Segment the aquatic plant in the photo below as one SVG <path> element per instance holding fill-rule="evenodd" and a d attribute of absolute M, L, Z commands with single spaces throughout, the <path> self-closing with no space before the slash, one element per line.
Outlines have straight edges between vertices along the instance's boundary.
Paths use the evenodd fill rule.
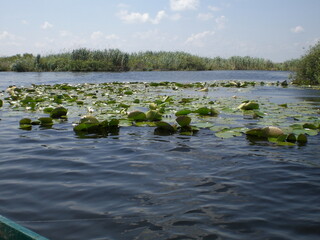
<path fill-rule="evenodd" d="M 257 102 L 253 101 L 245 101 L 237 107 L 242 110 L 250 110 L 259 109 L 259 104 Z"/>
<path fill-rule="evenodd" d="M 31 130 L 34 125 L 40 125 L 41 130 L 59 123 L 70 125 L 64 116 L 68 115 L 68 121 L 76 122 L 73 130 L 79 137 L 96 136 L 105 136 L 118 133 L 120 127 L 150 127 L 155 134 L 166 135 L 178 134 L 187 135 L 194 135 L 203 129 L 211 131 L 214 137 L 224 139 L 243 136 L 245 134 L 250 141 L 265 141 L 279 145 L 290 145 L 306 143 L 309 137 L 317 135 L 320 129 L 320 122 L 314 110 L 304 103 L 288 103 L 276 104 L 262 97 L 259 98 L 259 103 L 255 100 L 246 100 L 244 96 L 230 97 L 217 97 L 213 100 L 210 96 L 204 96 L 196 90 L 204 83 L 185 83 L 163 82 L 155 84 L 149 83 L 147 88 L 143 82 L 127 83 L 117 83 L 87 84 L 77 84 L 33 85 L 29 87 L 9 87 L 4 99 L 7 101 L 6 108 L 17 111 L 28 112 L 33 115 L 40 114 L 40 119 L 19 123 L 20 129 Z M 236 81 L 230 85 L 228 80 L 221 82 L 214 82 L 215 86 L 237 87 L 242 82 Z M 282 87 L 272 83 L 266 83 L 265 86 Z M 251 91 L 255 84 L 250 85 L 245 91 Z M 130 89 L 134 94 L 123 94 Z M 47 113 L 50 117 L 43 117 L 43 113 Z M 182 94 L 185 89 L 188 95 Z M 175 90 L 178 86 L 179 91 Z M 62 107 L 61 102 L 66 108 Z M 93 110 L 87 111 L 88 108 Z"/>
<path fill-rule="evenodd" d="M 58 108 L 54 108 L 50 113 L 50 117 L 54 119 L 61 118 L 66 118 L 67 116 L 67 114 L 68 110 L 66 108 L 62 107 L 56 107 Z"/>
<path fill-rule="evenodd" d="M 75 133 L 81 136 L 88 134 L 96 134 L 104 136 L 107 136 L 109 132 L 110 133 L 114 134 L 118 132 L 119 128 L 119 121 L 118 119 L 104 120 L 100 122 L 94 117 L 92 116 L 85 116 L 83 117 L 82 117 L 77 125 L 75 125 L 73 129 Z"/>

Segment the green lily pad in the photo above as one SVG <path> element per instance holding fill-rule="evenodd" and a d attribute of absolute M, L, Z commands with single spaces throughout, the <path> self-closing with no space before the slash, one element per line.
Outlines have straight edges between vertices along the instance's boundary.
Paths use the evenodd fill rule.
<path fill-rule="evenodd" d="M 188 109 L 184 109 L 177 111 L 175 114 L 175 116 L 187 115 L 191 113 L 192 113 L 192 111 Z"/>
<path fill-rule="evenodd" d="M 3 105 L 3 100 L 0 99 L 0 107 L 4 106 Z"/>
<path fill-rule="evenodd" d="M 216 109 L 212 108 L 204 107 L 202 107 L 198 109 L 194 112 L 197 113 L 200 115 L 205 116 L 217 116 L 219 113 Z"/>
<path fill-rule="evenodd" d="M 31 125 L 40 125 L 42 123 L 38 120 L 33 120 L 31 123 Z"/>
<path fill-rule="evenodd" d="M 20 120 L 19 123 L 21 125 L 31 125 L 32 120 L 28 118 L 24 118 Z"/>
<path fill-rule="evenodd" d="M 19 127 L 20 129 L 25 130 L 32 130 L 32 125 L 30 124 L 21 124 Z"/>
<path fill-rule="evenodd" d="M 128 90 L 123 93 L 126 95 L 133 95 L 133 91 L 129 90 Z"/>
<path fill-rule="evenodd" d="M 84 116 L 80 119 L 80 123 L 96 124 L 99 124 L 99 121 L 94 117 L 90 115 L 86 115 L 88 116 Z"/>
<path fill-rule="evenodd" d="M 288 104 L 284 103 L 286 104 L 279 104 L 279 106 L 284 108 L 288 108 Z"/>
<path fill-rule="evenodd" d="M 43 110 L 44 113 L 50 114 L 53 110 L 55 108 L 49 107 L 45 108 Z"/>
<path fill-rule="evenodd" d="M 251 101 L 247 101 L 249 102 L 244 102 L 238 106 L 238 109 L 245 110 L 250 110 L 259 109 L 259 104 L 257 102 Z"/>
<path fill-rule="evenodd" d="M 262 128 L 255 128 L 251 129 L 250 128 L 247 132 L 246 130 L 246 135 L 258 137 L 264 137 L 264 130 L 263 132 Z"/>
<path fill-rule="evenodd" d="M 307 140 L 307 136 L 304 134 L 299 134 L 297 138 L 297 142 L 301 143 L 305 143 L 309 140 Z"/>
<path fill-rule="evenodd" d="M 43 126 L 51 126 L 53 125 L 53 121 L 52 118 L 48 117 L 42 117 L 38 119 L 40 121 L 40 125 Z"/>
<path fill-rule="evenodd" d="M 303 128 L 314 129 L 318 129 L 318 126 L 314 125 L 316 124 L 309 123 L 305 123 L 304 125 L 303 123 Z"/>
<path fill-rule="evenodd" d="M 128 119 L 130 120 L 137 121 L 143 121 L 147 120 L 146 114 L 144 112 L 138 111 L 132 111 L 134 112 L 130 112 L 128 115 Z"/>
<path fill-rule="evenodd" d="M 306 134 L 310 136 L 316 136 L 318 133 L 318 131 L 314 129 L 293 129 L 292 133 L 297 134 L 295 135 Z"/>
<path fill-rule="evenodd" d="M 220 138 L 230 138 L 238 136 L 242 136 L 242 133 L 238 131 L 236 131 L 232 129 L 227 128 L 220 131 L 221 132 L 216 132 L 215 135 L 216 136 Z"/>
<path fill-rule="evenodd" d="M 111 119 L 109 122 L 108 126 L 111 127 L 118 127 L 119 125 L 119 121 L 120 123 L 119 119 Z"/>
<path fill-rule="evenodd" d="M 288 142 L 293 142 L 293 143 L 297 141 L 297 138 L 295 134 L 292 133 L 288 135 L 286 139 Z"/>
<path fill-rule="evenodd" d="M 65 118 L 67 114 L 68 110 L 66 108 L 62 107 L 58 107 L 54 109 L 53 109 L 50 114 L 50 117 L 54 119 L 61 118 Z"/>
<path fill-rule="evenodd" d="M 160 121 L 162 119 L 162 115 L 157 111 L 153 110 L 149 110 L 146 114 L 146 116 L 147 120 L 152 121 Z"/>
<path fill-rule="evenodd" d="M 176 132 L 176 130 L 173 126 L 168 123 L 163 121 L 160 121 L 156 123 L 157 128 L 155 129 L 154 133 L 158 135 L 170 135 Z"/>
<path fill-rule="evenodd" d="M 149 105 L 149 109 L 154 110 L 156 110 L 158 106 L 156 103 L 150 103 Z"/>
<path fill-rule="evenodd" d="M 99 124 L 89 123 L 81 123 L 79 124 L 74 127 L 74 131 L 76 132 L 80 132 L 95 133 L 99 132 L 101 128 L 100 128 Z"/>
<path fill-rule="evenodd" d="M 182 127 L 185 127 L 190 125 L 191 121 L 191 118 L 187 116 L 185 116 L 181 115 L 183 116 L 179 116 L 176 118 L 176 122 Z"/>

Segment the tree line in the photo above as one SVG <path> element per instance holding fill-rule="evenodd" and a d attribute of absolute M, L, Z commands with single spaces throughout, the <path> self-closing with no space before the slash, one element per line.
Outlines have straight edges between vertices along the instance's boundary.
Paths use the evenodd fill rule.
<path fill-rule="evenodd" d="M 44 56 L 29 54 L 18 55 L 0 58 L 0 71 L 32 72 L 33 71 L 82 71 L 86 72 L 95 71 L 108 71 L 112 72 L 131 71 L 177 71 L 224 70 L 274 70 L 295 71 L 298 60 L 293 60 L 280 63 L 275 63 L 269 60 L 261 58 L 255 58 L 247 56 L 243 57 L 237 56 L 226 58 L 217 57 L 213 58 L 201 57 L 184 52 L 148 51 L 129 54 L 118 49 L 92 50 L 84 48 L 80 48 L 72 51 L 58 54 L 52 54 Z"/>

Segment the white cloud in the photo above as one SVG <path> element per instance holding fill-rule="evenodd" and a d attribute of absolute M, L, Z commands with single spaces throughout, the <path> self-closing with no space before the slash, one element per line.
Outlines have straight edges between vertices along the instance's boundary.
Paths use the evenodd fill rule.
<path fill-rule="evenodd" d="M 68 31 L 64 30 L 63 30 L 61 31 L 60 32 L 60 36 L 63 37 L 67 37 L 72 36 L 72 33 Z"/>
<path fill-rule="evenodd" d="M 54 26 L 50 23 L 46 21 L 41 25 L 41 28 L 45 30 L 53 27 Z"/>
<path fill-rule="evenodd" d="M 106 34 L 105 39 L 110 40 L 119 40 L 120 38 L 118 35 L 114 34 L 109 34 L 111 35 L 107 35 Z"/>
<path fill-rule="evenodd" d="M 119 40 L 120 38 L 119 36 L 115 34 L 106 35 L 102 32 L 100 31 L 96 31 L 94 32 L 90 35 L 90 39 L 96 42 L 100 41 L 104 42 L 102 41 L 109 40 Z"/>
<path fill-rule="evenodd" d="M 155 19 L 150 19 L 150 21 L 154 24 L 159 24 L 162 19 L 168 16 L 166 15 L 165 11 L 159 11 L 156 16 Z"/>
<path fill-rule="evenodd" d="M 158 24 L 165 18 L 169 16 L 163 10 L 158 12 L 155 18 L 151 18 L 149 14 L 149 13 L 130 12 L 129 12 L 126 10 L 121 10 L 117 15 L 123 22 L 131 24 L 132 23 L 147 23 Z"/>
<path fill-rule="evenodd" d="M 215 34 L 215 32 L 213 31 L 204 31 L 204 32 L 193 34 L 188 38 L 187 39 L 185 42 L 186 44 L 190 44 L 195 45 L 199 47 L 202 47 L 204 45 L 203 41 L 209 36 L 211 36 Z"/>
<path fill-rule="evenodd" d="M 213 14 L 209 13 L 199 13 L 198 15 L 198 19 L 202 20 L 203 21 L 207 21 L 213 18 L 214 17 Z"/>
<path fill-rule="evenodd" d="M 29 22 L 25 20 L 21 20 L 21 22 L 23 25 L 27 25 L 28 23 Z"/>
<path fill-rule="evenodd" d="M 119 18 L 126 23 L 144 23 L 148 21 L 149 21 L 150 17 L 148 13 L 143 13 L 133 12 L 129 13 L 127 10 L 123 10 L 119 12 L 118 15 Z"/>
<path fill-rule="evenodd" d="M 2 31 L 4 32 L 0 32 L 0 40 L 15 40 L 16 38 L 16 36 L 15 35 L 10 33 L 6 31 Z"/>
<path fill-rule="evenodd" d="M 93 32 L 90 37 L 92 40 L 98 40 L 102 38 L 103 38 L 104 34 L 100 31 L 95 31 L 97 32 Z"/>
<path fill-rule="evenodd" d="M 170 4 L 171 10 L 176 11 L 193 10 L 197 9 L 197 8 L 199 4 L 199 0 L 170 0 Z"/>
<path fill-rule="evenodd" d="M 225 16 L 221 16 L 217 18 L 216 17 L 215 21 L 217 25 L 217 28 L 220 29 L 224 29 L 227 21 L 227 18 Z"/>
<path fill-rule="evenodd" d="M 295 33 L 299 33 L 304 32 L 304 28 L 303 27 L 299 25 L 300 26 L 297 26 L 293 28 L 291 28 L 291 32 Z"/>
<path fill-rule="evenodd" d="M 212 11 L 220 11 L 221 9 L 221 8 L 214 6 L 211 5 L 207 7 Z"/>

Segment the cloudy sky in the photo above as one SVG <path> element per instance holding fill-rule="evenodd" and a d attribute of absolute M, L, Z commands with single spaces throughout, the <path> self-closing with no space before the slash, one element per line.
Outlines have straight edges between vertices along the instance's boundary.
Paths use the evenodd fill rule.
<path fill-rule="evenodd" d="M 266 58 L 275 61 L 282 61 L 300 57 L 308 47 L 320 40 L 320 0 L 49 0 L 0 0 L 1 5 L 0 14 L 0 57 L 22 53 L 46 54 L 63 52 L 82 47 L 93 49 L 118 48 L 123 51 L 134 52 L 150 50 L 155 51 L 183 51 L 202 56 L 211 57 L 249 56 Z"/>

